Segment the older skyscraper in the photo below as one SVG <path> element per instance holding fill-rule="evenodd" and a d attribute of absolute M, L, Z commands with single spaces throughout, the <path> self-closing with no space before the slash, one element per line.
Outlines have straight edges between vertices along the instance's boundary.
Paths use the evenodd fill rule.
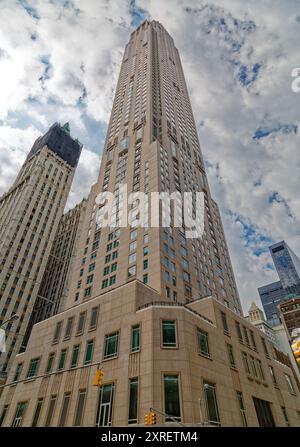
<path fill-rule="evenodd" d="M 0 399 L 0 424 L 7 426 L 114 426 L 144 423 L 144 416 L 152 407 L 157 413 L 157 420 L 160 424 L 217 425 L 232 426 L 263 425 L 299 425 L 299 392 L 290 368 L 274 358 L 274 349 L 264 335 L 243 318 L 218 209 L 210 194 L 190 103 L 178 52 L 166 30 L 156 21 L 146 21 L 132 33 L 124 54 L 97 183 L 92 187 L 65 310 L 34 326 L 25 352 L 17 356 Z M 171 218 L 171 226 L 139 226 L 139 201 L 134 200 L 129 210 L 135 224 L 122 227 L 125 205 L 121 198 L 120 183 L 126 183 L 129 192 L 205 191 L 205 230 L 202 238 L 193 239 L 187 238 L 185 222 L 177 228 Z M 99 207 L 98 196 L 102 191 L 115 192 L 119 200 L 113 207 L 112 219 L 118 224 L 113 228 L 99 226 L 99 217 L 105 217 L 104 206 Z M 104 375 L 100 379 L 95 373 L 100 366 Z M 157 210 L 151 208 L 151 215 Z"/>
<path fill-rule="evenodd" d="M 8 192 L 0 198 L 0 324 L 15 314 L 19 315 L 19 319 L 7 325 L 6 353 L 0 353 L 0 371 L 6 372 L 14 357 L 20 350 L 32 310 L 34 306 L 54 237 L 65 206 L 82 147 L 80 143 L 71 138 L 68 124 L 61 126 L 55 123 L 44 136 L 38 138 L 34 144 L 14 183 Z"/>

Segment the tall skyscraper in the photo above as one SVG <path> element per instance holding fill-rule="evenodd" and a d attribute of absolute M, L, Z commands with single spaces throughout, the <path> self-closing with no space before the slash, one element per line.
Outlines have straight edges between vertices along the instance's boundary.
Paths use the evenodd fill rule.
<path fill-rule="evenodd" d="M 300 294 L 300 260 L 287 244 L 285 241 L 282 241 L 270 246 L 271 255 L 283 288 L 287 294 Z"/>
<path fill-rule="evenodd" d="M 21 347 L 25 349 L 33 325 L 56 314 L 64 309 L 65 301 L 70 284 L 70 278 L 76 254 L 86 208 L 87 200 L 83 198 L 82 202 L 64 214 L 61 219 L 53 242 L 52 247 L 38 294 L 31 316 L 29 324 Z"/>
<path fill-rule="evenodd" d="M 284 240 L 269 247 L 270 252 L 277 272 L 280 280 L 276 282 L 258 288 L 258 290 L 267 320 L 273 327 L 280 324 L 278 305 L 284 301 L 292 297 L 300 294 L 300 260 L 290 248 Z"/>
<path fill-rule="evenodd" d="M 261 287 L 257 289 L 261 300 L 266 317 L 267 321 L 273 326 L 280 324 L 280 320 L 279 318 L 277 306 L 286 298 L 286 294 L 282 286 L 280 281 L 278 281 Z"/>
<path fill-rule="evenodd" d="M 14 314 L 18 315 L 19 319 L 6 325 L 7 336 L 6 345 L 6 352 L 0 354 L 0 370 L 5 373 L 9 366 L 20 349 L 38 293 L 56 231 L 65 206 L 82 147 L 80 143 L 71 138 L 68 124 L 61 126 L 55 123 L 44 136 L 38 138 L 35 142 L 12 187 L 0 199 L 0 325 Z"/>
<path fill-rule="evenodd" d="M 217 203 L 211 197 L 191 106 L 178 51 L 170 35 L 158 22 L 145 23 L 132 34 L 125 49 L 111 114 L 98 180 L 90 195 L 80 247 L 81 255 L 77 260 L 67 306 L 105 292 L 137 278 L 156 290 L 163 300 L 183 303 L 212 294 L 221 302 L 239 314 L 242 312 Z M 96 198 L 103 191 L 113 192 L 121 202 L 119 185 L 126 182 L 128 193 L 142 191 L 150 196 L 151 192 L 166 192 L 205 191 L 205 227 L 203 239 L 186 239 L 185 228 L 176 228 L 173 221 L 170 228 L 155 227 L 117 228 L 114 232 L 107 228 L 98 228 Z M 121 205 L 117 203 L 113 211 L 113 218 L 121 224 Z M 136 199 L 129 209 L 132 216 L 137 211 L 138 203 Z M 93 271 L 89 270 L 91 256 L 95 267 Z M 161 216 L 165 209 L 160 209 Z"/>
<path fill-rule="evenodd" d="M 211 198 L 179 55 L 172 39 L 160 23 L 144 21 L 132 34 L 124 54 L 98 180 L 91 190 L 66 305 L 63 311 L 33 326 L 26 350 L 17 356 L 0 398 L 0 426 L 109 426 L 144 425 L 144 415 L 152 408 L 157 412 L 157 423 L 164 424 L 247 426 L 299 425 L 299 391 L 290 368 L 275 359 L 273 347 L 262 333 L 243 318 L 217 204 Z M 123 207 L 119 183 L 127 183 L 128 192 L 205 191 L 205 231 L 200 239 L 188 239 L 185 227 L 138 226 L 137 208 L 141 212 L 135 200 L 129 210 L 136 225 L 121 226 Z M 114 205 L 112 218 L 120 225 L 113 228 L 101 227 L 98 219 L 106 216 L 97 199 L 102 191 L 115 192 L 120 201 Z M 103 377 L 95 383 L 97 368 L 102 369 Z"/>

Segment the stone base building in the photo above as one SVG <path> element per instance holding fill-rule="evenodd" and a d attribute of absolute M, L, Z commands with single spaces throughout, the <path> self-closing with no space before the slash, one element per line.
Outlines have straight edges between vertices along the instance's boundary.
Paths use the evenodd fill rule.
<path fill-rule="evenodd" d="M 187 426 L 213 425 L 230 426 L 300 426 L 300 396 L 298 387 L 290 368 L 276 360 L 271 343 L 263 333 L 215 299 L 210 296 L 187 304 L 169 303 L 161 300 L 156 291 L 134 279 L 127 284 L 82 303 L 35 325 L 25 352 L 17 356 L 7 382 L 2 389 L 0 404 L 0 422 L 2 426 L 111 426 L 144 425 L 144 417 L 151 407 L 157 410 L 157 426 L 176 424 L 176 420 Z M 101 387 L 93 386 L 94 375 L 99 364 L 104 374 Z"/>

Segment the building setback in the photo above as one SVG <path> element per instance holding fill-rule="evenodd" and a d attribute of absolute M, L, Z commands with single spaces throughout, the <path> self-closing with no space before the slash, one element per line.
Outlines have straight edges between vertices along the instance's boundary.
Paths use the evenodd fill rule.
<path fill-rule="evenodd" d="M 38 138 L 34 144 L 13 185 L 0 199 L 0 325 L 14 314 L 18 315 L 19 319 L 6 325 L 7 338 L 6 343 L 6 353 L 0 353 L 0 370 L 2 374 L 7 372 L 14 359 L 15 355 L 20 351 L 22 343 L 38 293 L 52 245 L 67 199 L 82 147 L 80 143 L 70 137 L 68 124 L 61 126 L 55 122 L 44 136 Z"/>
<path fill-rule="evenodd" d="M 144 423 L 144 415 L 151 408 L 158 409 L 157 420 L 160 425 L 175 424 L 171 417 L 186 425 L 261 426 L 300 425 L 299 391 L 291 369 L 278 359 L 266 336 L 243 318 L 218 207 L 211 197 L 179 55 L 172 39 L 160 23 L 145 21 L 132 33 L 124 53 L 98 180 L 91 191 L 64 311 L 34 326 L 25 352 L 17 356 L 0 400 L 0 421 L 3 426 L 121 426 Z M 119 183 L 127 183 L 128 192 L 205 191 L 205 231 L 200 239 L 187 239 L 184 226 L 176 228 L 173 221 L 171 227 L 130 227 L 100 228 L 98 219 L 102 212 L 95 200 L 101 191 L 115 192 L 120 199 Z M 94 373 L 100 364 L 104 374 L 102 387 L 93 386 Z M 120 224 L 121 207 L 117 203 L 111 216 Z M 130 212 L 135 213 L 139 206 L 134 202 Z"/>

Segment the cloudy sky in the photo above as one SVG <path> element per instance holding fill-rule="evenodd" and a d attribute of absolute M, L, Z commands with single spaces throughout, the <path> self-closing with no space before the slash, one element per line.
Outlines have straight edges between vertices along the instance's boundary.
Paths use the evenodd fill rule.
<path fill-rule="evenodd" d="M 96 178 L 123 49 L 131 31 L 145 18 L 159 20 L 173 37 L 181 55 L 213 196 L 220 206 L 229 247 L 243 305 L 246 312 L 252 299 L 259 303 L 257 287 L 277 279 L 268 250 L 270 243 L 285 239 L 294 251 L 300 255 L 300 152 L 299 142 L 300 94 L 292 91 L 292 70 L 300 65 L 299 53 L 300 31 L 300 0 L 224 0 L 203 2 L 199 0 L 65 0 L 0 0 L 0 194 L 7 190 L 14 179 L 34 140 L 55 121 L 70 122 L 72 134 L 85 144 L 68 205 L 73 205 L 89 192 L 90 185 Z"/>

